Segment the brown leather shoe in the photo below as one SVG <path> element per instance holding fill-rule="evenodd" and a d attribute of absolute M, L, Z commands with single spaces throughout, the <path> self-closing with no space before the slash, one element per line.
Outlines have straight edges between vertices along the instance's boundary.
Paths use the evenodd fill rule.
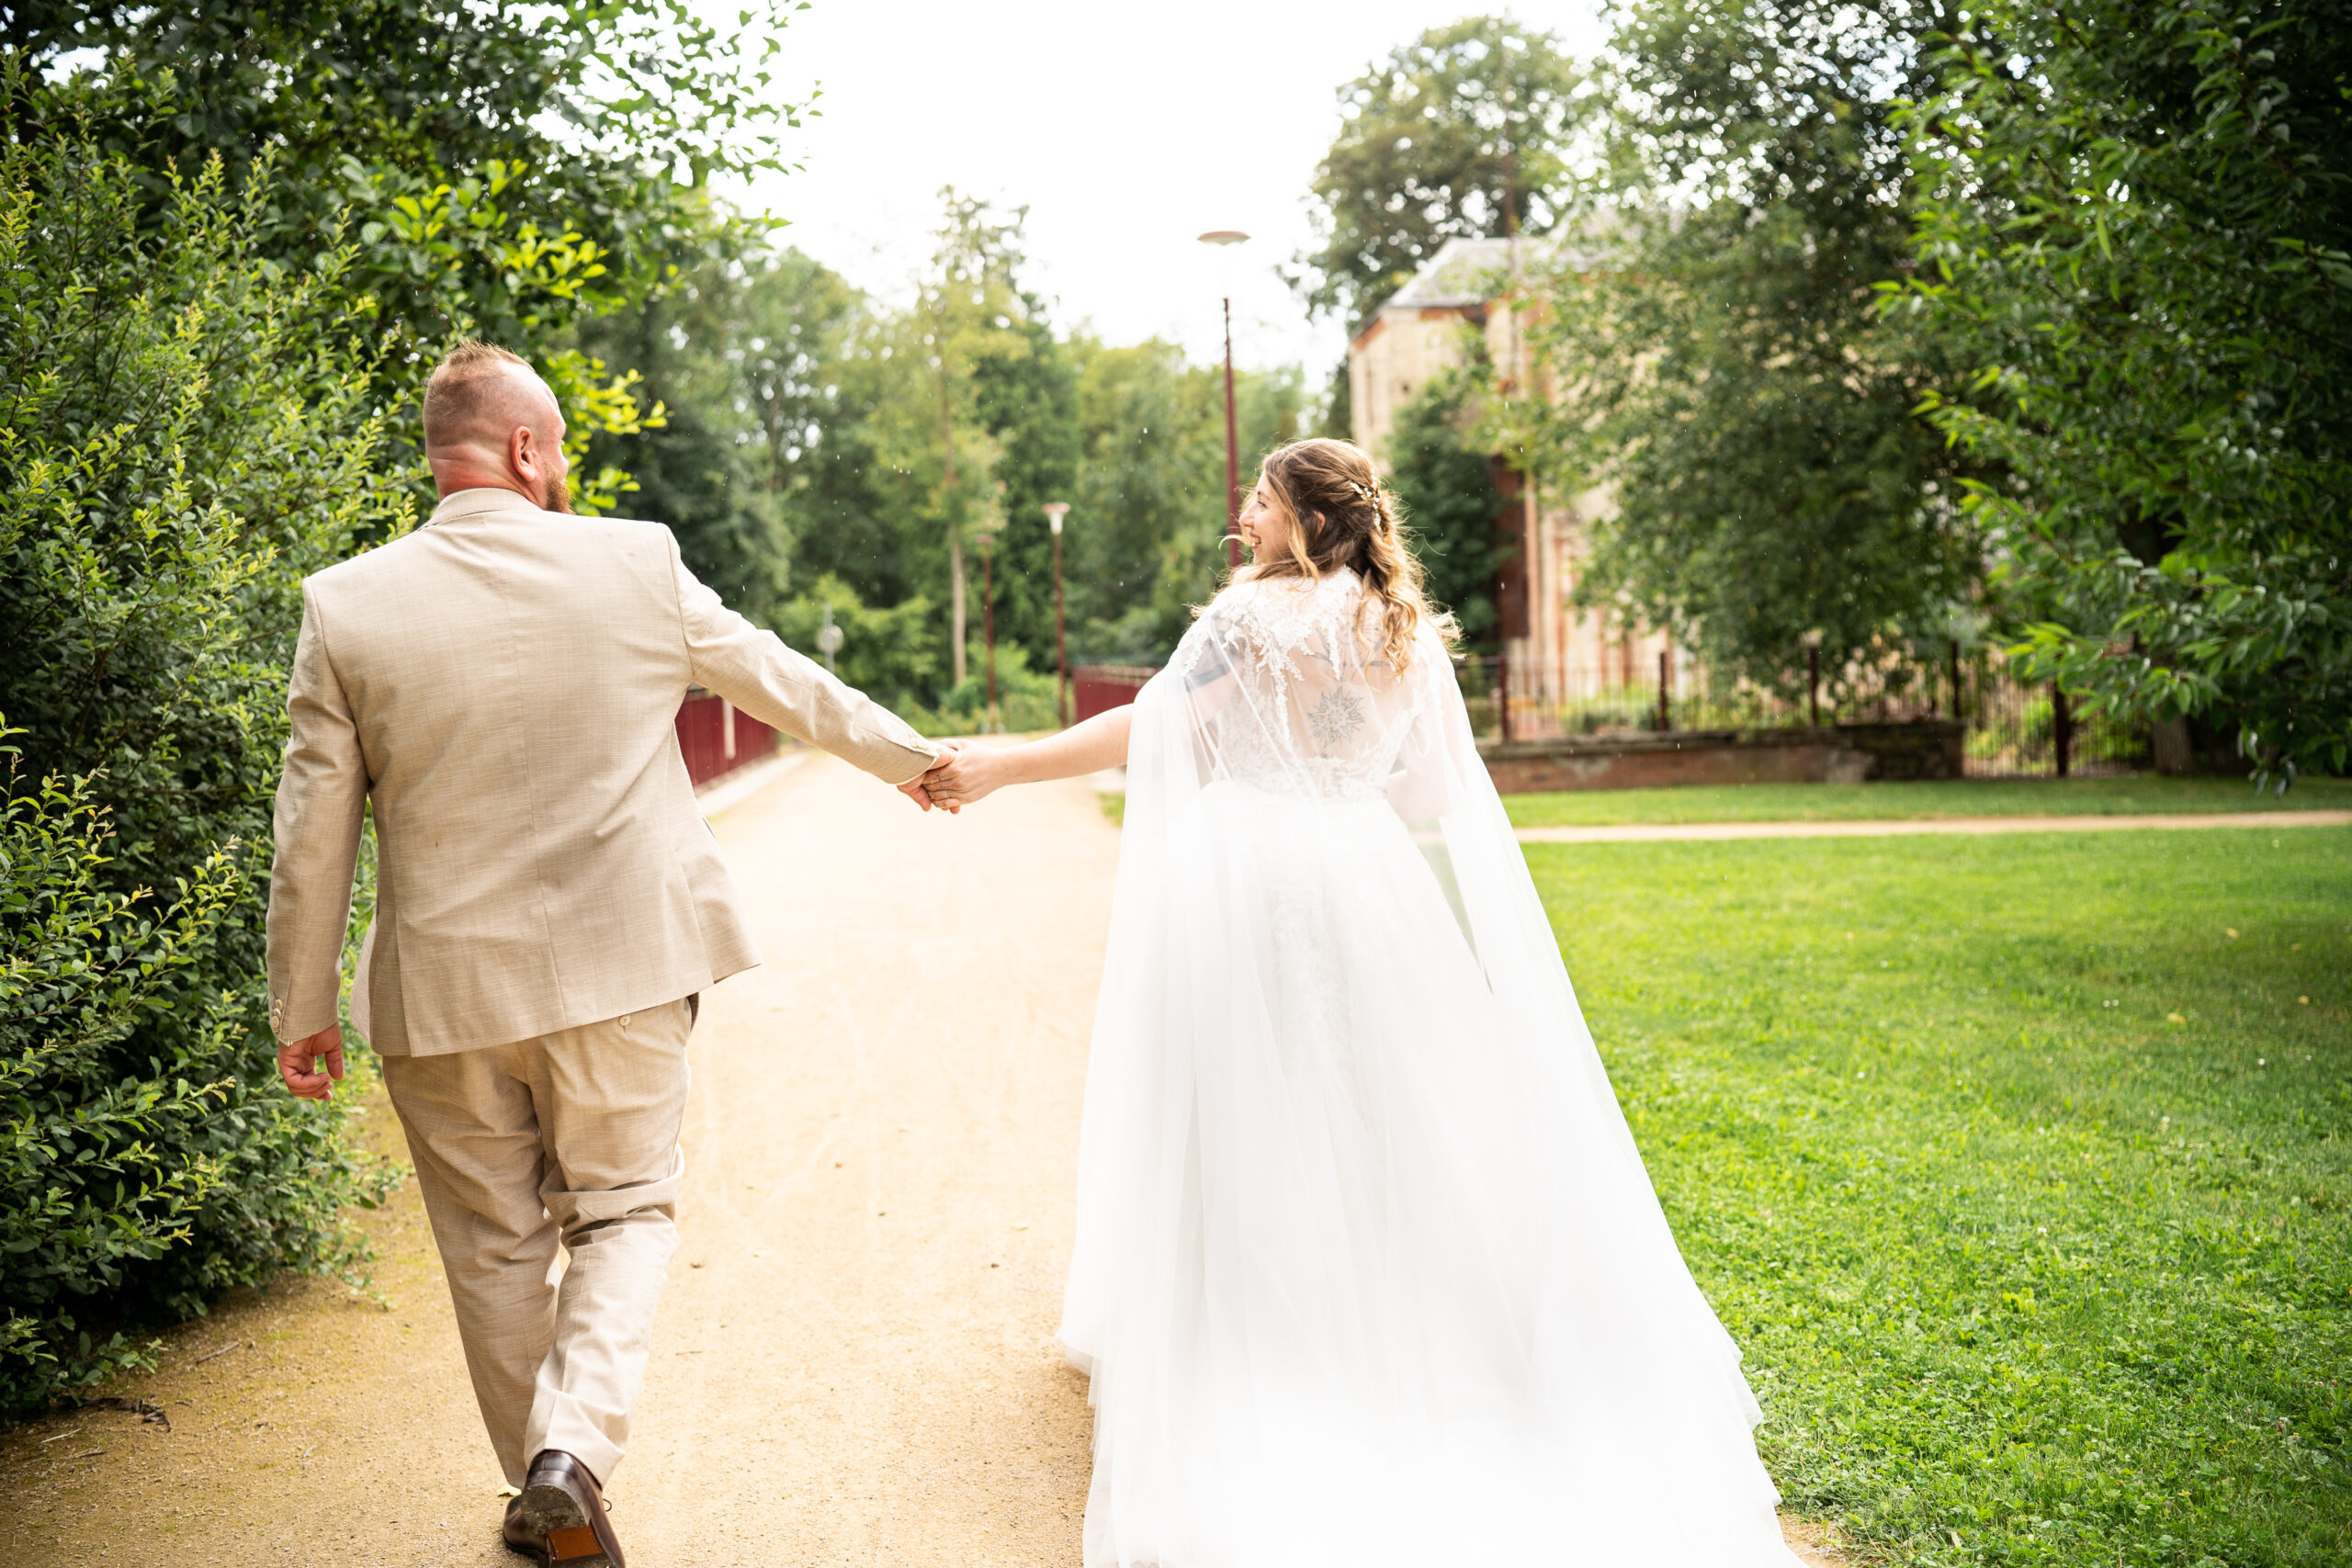
<path fill-rule="evenodd" d="M 626 1568 L 625 1560 L 594 1476 L 571 1454 L 549 1449 L 533 1459 L 522 1493 L 508 1504 L 502 1537 L 506 1547 L 534 1558 L 545 1568 Z"/>

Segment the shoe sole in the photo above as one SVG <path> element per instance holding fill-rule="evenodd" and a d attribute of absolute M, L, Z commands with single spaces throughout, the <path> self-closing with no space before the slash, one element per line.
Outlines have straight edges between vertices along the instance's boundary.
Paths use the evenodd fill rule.
<path fill-rule="evenodd" d="M 526 1488 L 516 1502 L 516 1517 L 527 1533 L 547 1542 L 540 1562 L 565 1568 L 612 1568 L 612 1561 L 595 1540 L 594 1532 L 574 1496 L 563 1487 L 541 1485 Z"/>

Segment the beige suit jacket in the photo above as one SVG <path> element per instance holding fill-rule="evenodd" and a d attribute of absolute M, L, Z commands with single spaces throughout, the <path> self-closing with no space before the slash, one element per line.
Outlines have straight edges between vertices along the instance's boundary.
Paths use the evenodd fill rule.
<path fill-rule="evenodd" d="M 415 533 L 309 578 L 288 704 L 292 727 L 277 800 L 267 938 L 273 1032 L 281 1040 L 305 1038 L 334 1022 L 362 815 L 372 802 L 378 845 L 378 902 L 362 998 L 372 1045 L 386 1055 L 433 1055 L 517 1042 L 672 1002 L 759 961 L 751 931 L 689 783 L 673 726 L 691 682 L 895 785 L 923 773 L 939 753 L 896 716 L 732 612 L 685 570 L 669 529 L 652 523 L 549 514 L 506 490 L 457 491 Z"/>

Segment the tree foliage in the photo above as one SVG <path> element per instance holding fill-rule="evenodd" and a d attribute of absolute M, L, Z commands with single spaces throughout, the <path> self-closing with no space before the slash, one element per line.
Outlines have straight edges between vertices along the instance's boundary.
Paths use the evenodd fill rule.
<path fill-rule="evenodd" d="M 671 411 L 667 428 L 598 444 L 596 458 L 636 473 L 645 488 L 628 504 L 677 528 L 689 562 L 749 611 L 791 637 L 812 634 L 828 607 L 844 634 L 841 671 L 921 722 L 968 726 L 979 711 L 982 569 L 975 555 L 966 558 L 967 649 L 960 682 L 953 656 L 951 536 L 993 536 L 1000 689 L 1010 694 L 1017 668 L 1047 682 L 1055 656 L 1052 546 L 1044 503 L 1072 503 L 1064 546 L 1072 657 L 1148 663 L 1165 656 L 1223 572 L 1225 514 L 1222 377 L 1162 343 L 1116 346 L 1056 330 L 1044 301 L 1022 285 L 1026 258 L 1019 217 L 946 192 L 937 254 L 909 302 L 894 308 L 796 252 L 713 254 L 666 297 L 598 322 L 587 338 L 600 355 L 646 367 L 646 389 Z M 1244 461 L 1298 434 L 1304 400 L 1296 372 L 1243 373 L 1237 380 Z M 955 487 L 947 486 L 946 434 L 955 434 Z"/>
<path fill-rule="evenodd" d="M 1580 111 L 1579 74 L 1552 35 L 1499 17 L 1477 16 L 1426 32 L 1338 89 L 1342 126 L 1310 186 L 1320 248 L 1297 257 L 1294 284 L 1315 311 L 1339 313 L 1351 326 L 1407 282 L 1448 237 L 1499 236 L 1513 227 L 1539 232 L 1553 225 L 1574 189 L 1565 154 Z"/>
<path fill-rule="evenodd" d="M 2014 483 L 1976 486 L 1969 502 L 2024 613 L 2026 667 L 2132 718 L 2210 716 L 2239 729 L 2242 750 L 2286 781 L 2298 768 L 2344 769 L 2352 753 L 2352 38 L 2339 8 L 2294 0 L 2239 6 L 2188 0 L 2106 0 L 2062 8 L 1999 0 L 1951 21 L 1935 60 L 1942 76 L 1912 117 L 1928 195 L 1918 230 L 1922 270 L 1890 299 L 1891 315 L 1948 334 L 1978 374 L 1979 404 L 1932 399 L 1938 424 L 2014 475 Z"/>
<path fill-rule="evenodd" d="M 141 228 L 153 231 L 175 180 L 219 155 L 232 184 L 266 148 L 276 198 L 253 241 L 262 254 L 297 268 L 322 251 L 350 246 L 344 285 L 363 305 L 351 324 L 379 341 L 379 393 L 392 402 L 415 396 L 418 365 L 460 333 L 484 336 L 530 356 L 565 404 L 577 464 L 594 434 L 627 434 L 662 420 L 635 395 L 633 377 L 582 352 L 571 333 L 583 321 L 643 301 L 694 263 L 714 238 L 742 229 L 711 204 L 708 177 L 779 165 L 774 133 L 802 112 L 773 91 L 770 70 L 791 0 L 766 0 L 723 29 L 680 0 L 565 0 L 533 7 L 469 6 L 461 0 L 366 0 L 360 5 L 188 0 L 134 6 L 82 0 L 11 7 L 11 39 L 25 67 L 62 77 L 68 92 L 18 96 L 10 118 L 16 135 L 37 139 L 62 114 L 137 170 L 145 197 Z M 610 511 L 629 482 L 620 469 L 587 469 L 574 479 L 582 511 Z M 413 456 L 407 420 L 389 430 L 396 455 Z"/>
<path fill-rule="evenodd" d="M 1973 540 L 1959 512 L 1960 482 L 1973 468 L 1913 412 L 1949 375 L 1947 353 L 1932 333 L 1876 310 L 1874 285 L 1897 275 L 1910 256 L 1913 186 L 1895 102 L 1928 80 L 1917 39 L 1937 15 L 1914 0 L 1758 5 L 1744 0 L 1641 0 L 1621 14 L 1608 82 L 1610 175 L 1553 252 L 1549 315 L 1536 326 L 1546 398 L 1521 400 L 1498 428 L 1564 481 L 1613 481 L 1617 510 L 1597 523 L 1578 591 L 1585 602 L 1626 609 L 1702 652 L 1713 667 L 1769 687 L 1791 684 L 1803 666 L 1801 638 L 1819 633 L 1826 671 L 1879 667 L 1889 653 L 1949 637 L 1976 577 Z"/>
<path fill-rule="evenodd" d="M 629 475 L 632 491 L 614 503 L 670 526 L 691 570 L 734 608 L 771 625 L 790 595 L 793 529 L 781 480 L 786 468 L 772 443 L 768 421 L 786 417 L 761 397 L 788 396 L 775 384 L 780 336 L 789 343 L 789 309 L 778 319 L 779 294 L 798 280 L 799 269 L 715 242 L 700 263 L 638 306 L 583 322 L 579 341 L 598 360 L 627 365 L 640 378 L 639 389 L 663 412 L 660 425 L 599 431 L 588 449 L 592 467 Z"/>
<path fill-rule="evenodd" d="M 1426 590 L 1431 600 L 1453 612 L 1468 648 L 1491 653 L 1499 637 L 1499 615 L 1496 599 L 1498 574 L 1516 551 L 1497 531 L 1504 500 L 1494 486 L 1493 459 L 1476 438 L 1482 365 L 1471 367 L 1433 376 L 1397 413 L 1388 442 L 1389 486 L 1402 503 L 1413 547 L 1426 572 Z"/>
<path fill-rule="evenodd" d="M 137 1328 L 196 1313 L 221 1288 L 345 1258 L 336 1211 L 370 1189 L 336 1134 L 341 1111 L 287 1100 L 271 1065 L 260 900 L 300 576 L 347 554 L 357 537 L 398 532 L 413 513 L 379 466 L 383 434 L 344 284 L 347 250 L 291 269 L 268 256 L 274 193 L 266 163 L 237 190 L 216 161 L 171 188 L 157 215 L 135 166 L 83 140 L 0 143 L 0 688 L 17 735 L 0 836 L 0 1174 L 8 1264 L 0 1272 L 0 1406 L 16 1410 L 92 1382 L 138 1355 Z"/>

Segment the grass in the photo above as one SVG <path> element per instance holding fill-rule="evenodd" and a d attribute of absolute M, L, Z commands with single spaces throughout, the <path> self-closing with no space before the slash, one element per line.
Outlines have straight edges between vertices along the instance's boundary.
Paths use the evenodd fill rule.
<path fill-rule="evenodd" d="M 2103 779 L 2003 781 L 1979 780 L 1905 784 L 1767 784 L 1562 792 L 1505 795 L 1504 801 L 1514 825 L 1524 827 L 1790 820 L 1887 819 L 1960 816 L 2110 814 L 2352 808 L 2352 780 L 2306 777 L 2284 797 L 2256 793 L 2243 780 L 2139 776 Z"/>
<path fill-rule="evenodd" d="M 1837 1522 L 1866 1558 L 1922 1568 L 2061 1563 L 2086 1568 L 2318 1568 L 2352 1560 L 2352 829 L 2319 829 L 2278 835 L 2164 833 L 1969 839 L 1531 846 L 1528 854 L 1618 1089 L 1693 1269 L 1744 1349 L 1769 1418 L 1758 1438 L 1792 1510 Z"/>

